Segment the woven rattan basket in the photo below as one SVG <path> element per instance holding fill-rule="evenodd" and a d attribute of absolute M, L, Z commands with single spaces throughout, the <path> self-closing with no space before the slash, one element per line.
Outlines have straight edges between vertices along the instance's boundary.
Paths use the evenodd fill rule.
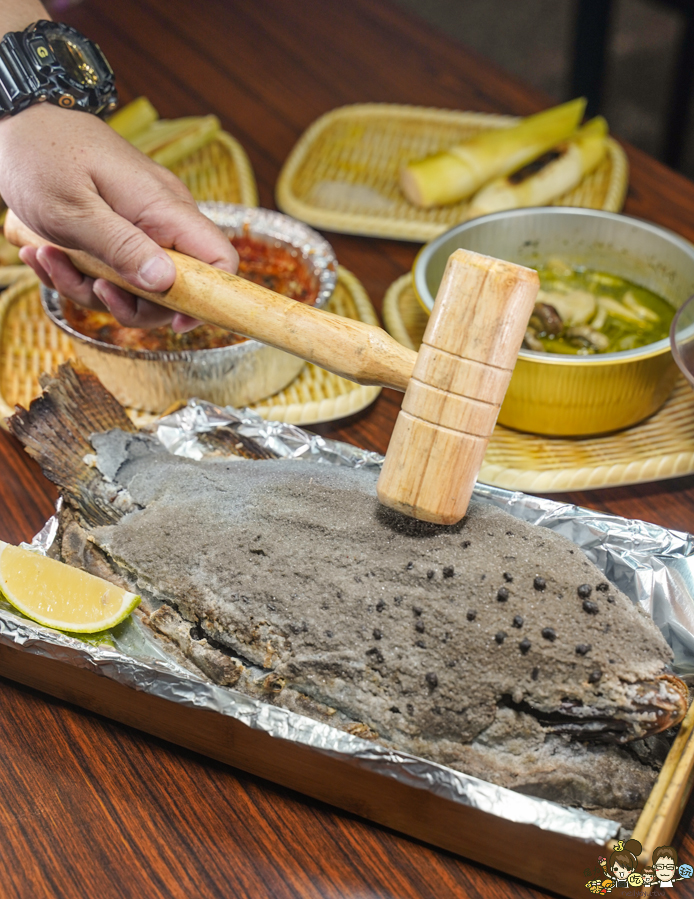
<path fill-rule="evenodd" d="M 252 169 L 246 153 L 238 142 L 229 134 L 221 132 L 208 144 L 173 167 L 172 171 L 186 184 L 197 201 L 215 201 L 254 206 L 258 205 L 257 189 Z"/>
<path fill-rule="evenodd" d="M 398 186 L 398 170 L 404 162 L 432 154 L 462 141 L 485 129 L 507 127 L 517 122 L 517 118 L 479 113 L 385 104 L 362 104 L 338 108 L 321 117 L 309 127 L 292 150 L 281 172 L 276 189 L 277 203 L 282 210 L 316 227 L 342 232 L 427 242 L 467 218 L 468 202 L 431 209 L 419 209 L 405 199 Z M 628 184 L 628 164 L 624 152 L 615 141 L 609 140 L 607 158 L 573 190 L 556 199 L 553 205 L 580 206 L 618 212 L 622 208 Z"/>
<path fill-rule="evenodd" d="M 694 473 L 694 392 L 684 379 L 680 377 L 670 397 L 657 413 L 638 425 L 611 435 L 581 439 L 552 438 L 517 432 L 497 425 L 491 438 L 479 476 L 481 482 L 508 489 L 534 493 L 551 493 L 648 482 Z M 411 276 L 407 274 L 395 281 L 388 290 L 384 299 L 383 316 L 385 327 L 394 338 L 410 349 L 418 350 L 428 318 L 415 296 Z"/>

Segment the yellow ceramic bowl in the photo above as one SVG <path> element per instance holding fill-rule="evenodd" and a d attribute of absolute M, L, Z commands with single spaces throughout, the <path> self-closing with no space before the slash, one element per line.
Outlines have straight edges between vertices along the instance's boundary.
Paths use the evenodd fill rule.
<path fill-rule="evenodd" d="M 425 310 L 431 311 L 448 255 L 459 247 L 536 268 L 550 257 L 558 257 L 572 266 L 583 266 L 621 276 L 660 295 L 678 309 L 694 291 L 694 246 L 672 232 L 648 222 L 613 213 L 580 208 L 546 207 L 506 211 L 485 216 L 455 227 L 424 247 L 415 261 L 413 273 L 415 291 Z M 555 436 L 593 435 L 621 429 L 645 419 L 663 404 L 675 383 L 677 371 L 667 338 L 637 350 L 590 356 L 570 356 L 521 350 L 498 420 L 502 425 L 524 431 Z"/>

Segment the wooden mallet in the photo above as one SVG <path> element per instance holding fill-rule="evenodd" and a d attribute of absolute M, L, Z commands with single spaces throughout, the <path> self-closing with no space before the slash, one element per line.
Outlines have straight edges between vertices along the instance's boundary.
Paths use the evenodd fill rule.
<path fill-rule="evenodd" d="M 411 517 L 441 524 L 454 524 L 464 516 L 524 335 L 539 285 L 536 271 L 465 250 L 456 250 L 449 259 L 418 355 L 404 347 L 379 328 L 312 308 L 174 251 L 167 251 L 176 265 L 177 275 L 173 286 L 163 294 L 137 290 L 100 261 L 83 252 L 69 249 L 64 251 L 83 274 L 106 279 L 146 299 L 288 352 L 360 384 L 386 386 L 406 392 L 377 486 L 379 501 Z M 4 231 L 10 243 L 38 247 L 49 243 L 28 229 L 12 212 L 8 212 Z"/>

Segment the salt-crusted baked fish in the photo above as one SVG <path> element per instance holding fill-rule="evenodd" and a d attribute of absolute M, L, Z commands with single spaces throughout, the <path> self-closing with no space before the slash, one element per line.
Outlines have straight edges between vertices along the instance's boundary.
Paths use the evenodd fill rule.
<path fill-rule="evenodd" d="M 374 474 L 303 462 L 214 458 L 200 463 L 170 455 L 153 437 L 136 432 L 121 408 L 91 375 L 64 367 L 42 397 L 10 419 L 10 427 L 61 490 L 64 499 L 59 550 L 64 560 L 125 584 L 143 595 L 143 619 L 180 657 L 210 679 L 511 788 L 584 807 L 623 811 L 641 807 L 655 779 L 666 741 L 653 736 L 682 720 L 688 696 L 684 683 L 666 672 L 672 654 L 655 624 L 612 585 L 573 543 L 547 530 L 525 523 L 476 500 L 461 524 L 446 528 L 413 521 L 378 505 Z"/>

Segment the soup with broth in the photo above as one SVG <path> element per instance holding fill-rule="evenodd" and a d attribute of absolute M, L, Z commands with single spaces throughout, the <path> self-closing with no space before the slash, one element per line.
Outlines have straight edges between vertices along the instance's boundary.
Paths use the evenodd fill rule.
<path fill-rule="evenodd" d="M 536 351 L 576 355 L 586 355 L 620 352 L 645 346 L 667 337 L 675 310 L 666 300 L 649 290 L 613 274 L 584 268 L 571 268 L 560 260 L 553 259 L 537 269 L 541 285 L 523 344 L 524 348 Z"/>

